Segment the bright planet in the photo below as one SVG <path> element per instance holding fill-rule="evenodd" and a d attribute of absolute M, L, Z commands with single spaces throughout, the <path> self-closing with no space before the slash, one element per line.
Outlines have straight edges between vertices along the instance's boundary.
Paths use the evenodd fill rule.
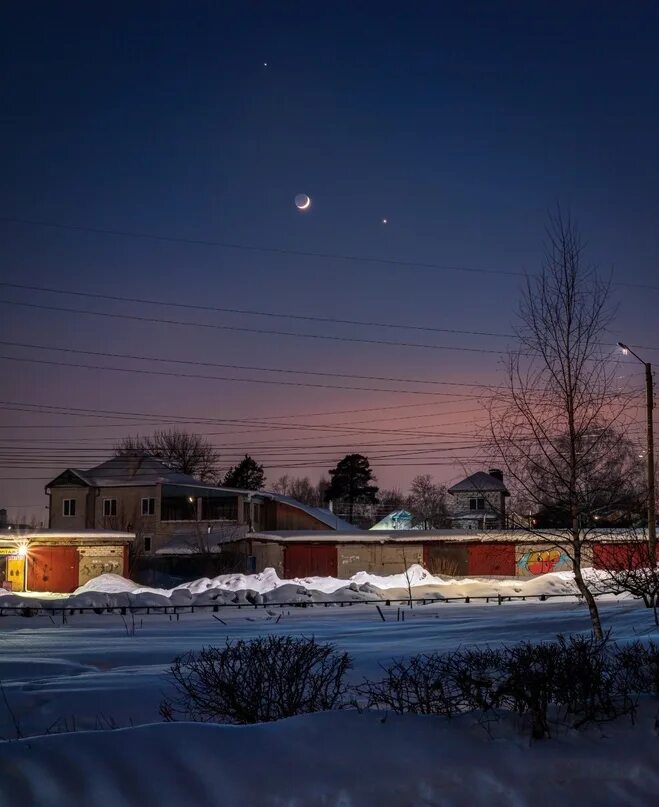
<path fill-rule="evenodd" d="M 297 194 L 294 200 L 296 207 L 300 210 L 305 210 L 309 208 L 311 203 L 311 200 L 309 196 L 305 194 Z"/>

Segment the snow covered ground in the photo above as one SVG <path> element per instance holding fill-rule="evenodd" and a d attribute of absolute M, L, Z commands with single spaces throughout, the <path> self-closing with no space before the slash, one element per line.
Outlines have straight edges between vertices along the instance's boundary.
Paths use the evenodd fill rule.
<path fill-rule="evenodd" d="M 539 640 L 588 629 L 587 611 L 575 598 L 483 603 L 437 602 L 404 610 L 405 621 L 399 620 L 399 608 L 381 601 L 399 589 L 399 581 L 382 581 L 376 589 L 372 579 L 354 586 L 368 585 L 368 600 L 378 591 L 384 622 L 373 605 L 358 602 L 346 607 L 282 608 L 278 606 L 204 611 L 181 615 L 88 613 L 62 616 L 0 616 L 0 735 L 6 738 L 25 737 L 0 744 L 0 803 L 117 805 L 306 804 L 359 805 L 593 803 L 592 793 L 597 787 L 597 804 L 652 804 L 659 798 L 659 741 L 651 712 L 636 726 L 605 727 L 602 735 L 572 735 L 533 745 L 503 723 L 492 740 L 481 727 L 448 725 L 431 718 L 387 716 L 350 712 L 313 715 L 261 726 L 235 727 L 160 723 L 158 706 L 167 688 L 166 671 L 175 655 L 230 639 L 275 634 L 310 635 L 348 651 L 354 659 L 353 680 L 378 676 L 379 665 L 393 657 L 470 645 L 511 643 L 523 639 Z M 331 581 L 298 581 L 277 585 L 270 574 L 246 581 L 237 575 L 221 582 L 203 581 L 168 592 L 138 590 L 126 580 L 103 578 L 94 584 L 105 593 L 86 589 L 73 596 L 107 603 L 118 596 L 136 604 L 160 596 L 170 603 L 218 592 L 275 594 L 291 586 L 335 596 Z M 465 595 L 479 591 L 494 594 L 493 584 L 516 594 L 568 593 L 572 584 L 568 573 L 527 580 L 415 581 L 415 595 L 441 587 Z M 606 596 L 600 601 L 604 624 L 618 641 L 657 635 L 650 612 L 636 601 Z"/>

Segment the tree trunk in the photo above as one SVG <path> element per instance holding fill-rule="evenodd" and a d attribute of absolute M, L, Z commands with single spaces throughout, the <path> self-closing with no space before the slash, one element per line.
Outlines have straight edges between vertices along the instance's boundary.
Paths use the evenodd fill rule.
<path fill-rule="evenodd" d="M 574 564 L 574 572 L 575 580 L 578 590 L 585 600 L 589 610 L 593 635 L 596 640 L 603 640 L 603 632 L 598 607 L 594 596 L 586 584 L 583 578 L 581 564 L 581 553 L 580 536 L 573 534 Z"/>

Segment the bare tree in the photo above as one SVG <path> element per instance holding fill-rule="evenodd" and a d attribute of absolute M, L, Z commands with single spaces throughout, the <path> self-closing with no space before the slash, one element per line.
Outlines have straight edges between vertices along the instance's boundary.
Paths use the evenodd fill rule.
<path fill-rule="evenodd" d="M 630 529 L 625 531 L 624 541 L 602 542 L 598 548 L 598 566 L 602 569 L 601 577 L 598 581 L 598 587 L 601 591 L 618 594 L 627 593 L 642 600 L 646 607 L 653 609 L 655 625 L 659 627 L 659 566 L 652 561 L 646 530 Z"/>
<path fill-rule="evenodd" d="M 390 511 L 398 510 L 406 506 L 406 500 L 404 495 L 399 488 L 394 488 L 390 489 L 383 489 L 378 492 L 378 502 L 385 510 Z"/>
<path fill-rule="evenodd" d="M 423 474 L 415 477 L 412 481 L 410 495 L 408 499 L 408 508 L 412 515 L 412 522 L 414 526 L 420 526 L 425 530 L 446 527 L 450 524 L 446 499 L 446 490 L 444 486 L 433 483 L 431 475 Z"/>
<path fill-rule="evenodd" d="M 615 365 L 609 353 L 602 350 L 602 338 L 613 315 L 608 284 L 600 282 L 595 272 L 585 267 L 582 260 L 583 245 L 575 224 L 559 212 L 550 222 L 545 262 L 542 273 L 527 280 L 519 313 L 520 323 L 517 332 L 520 347 L 508 357 L 506 390 L 497 392 L 495 404 L 490 409 L 490 431 L 497 459 L 504 464 L 517 492 L 540 508 L 559 501 L 567 516 L 567 529 L 555 531 L 555 541 L 565 546 L 572 559 L 576 584 L 588 607 L 594 635 L 600 639 L 603 634 L 597 603 L 583 576 L 584 555 L 593 538 L 593 492 L 591 483 L 609 463 L 613 430 L 622 426 L 625 399 L 615 378 Z M 609 472 L 606 483 L 611 494 L 615 480 Z M 536 532 L 531 521 L 521 526 L 531 532 Z M 596 497 L 601 504 L 603 491 Z M 547 530 L 540 533 L 546 541 Z"/>
<path fill-rule="evenodd" d="M 174 429 L 155 431 L 151 436 L 127 436 L 116 446 L 115 454 L 119 456 L 129 454 L 144 454 L 157 458 L 179 472 L 193 476 L 203 481 L 216 481 L 218 476 L 219 454 L 213 445 L 202 436 Z"/>

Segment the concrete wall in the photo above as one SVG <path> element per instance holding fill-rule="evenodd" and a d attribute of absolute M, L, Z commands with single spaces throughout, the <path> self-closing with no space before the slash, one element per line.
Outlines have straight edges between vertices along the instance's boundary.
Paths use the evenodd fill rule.
<path fill-rule="evenodd" d="M 87 512 L 88 496 L 89 487 L 68 485 L 51 489 L 49 508 L 49 525 L 52 529 L 63 530 L 75 530 L 89 528 L 86 516 Z M 76 499 L 76 516 L 63 516 L 63 503 L 65 499 Z"/>
<path fill-rule="evenodd" d="M 82 546 L 77 549 L 79 555 L 78 584 L 82 585 L 91 579 L 105 573 L 124 575 L 124 546 Z"/>

